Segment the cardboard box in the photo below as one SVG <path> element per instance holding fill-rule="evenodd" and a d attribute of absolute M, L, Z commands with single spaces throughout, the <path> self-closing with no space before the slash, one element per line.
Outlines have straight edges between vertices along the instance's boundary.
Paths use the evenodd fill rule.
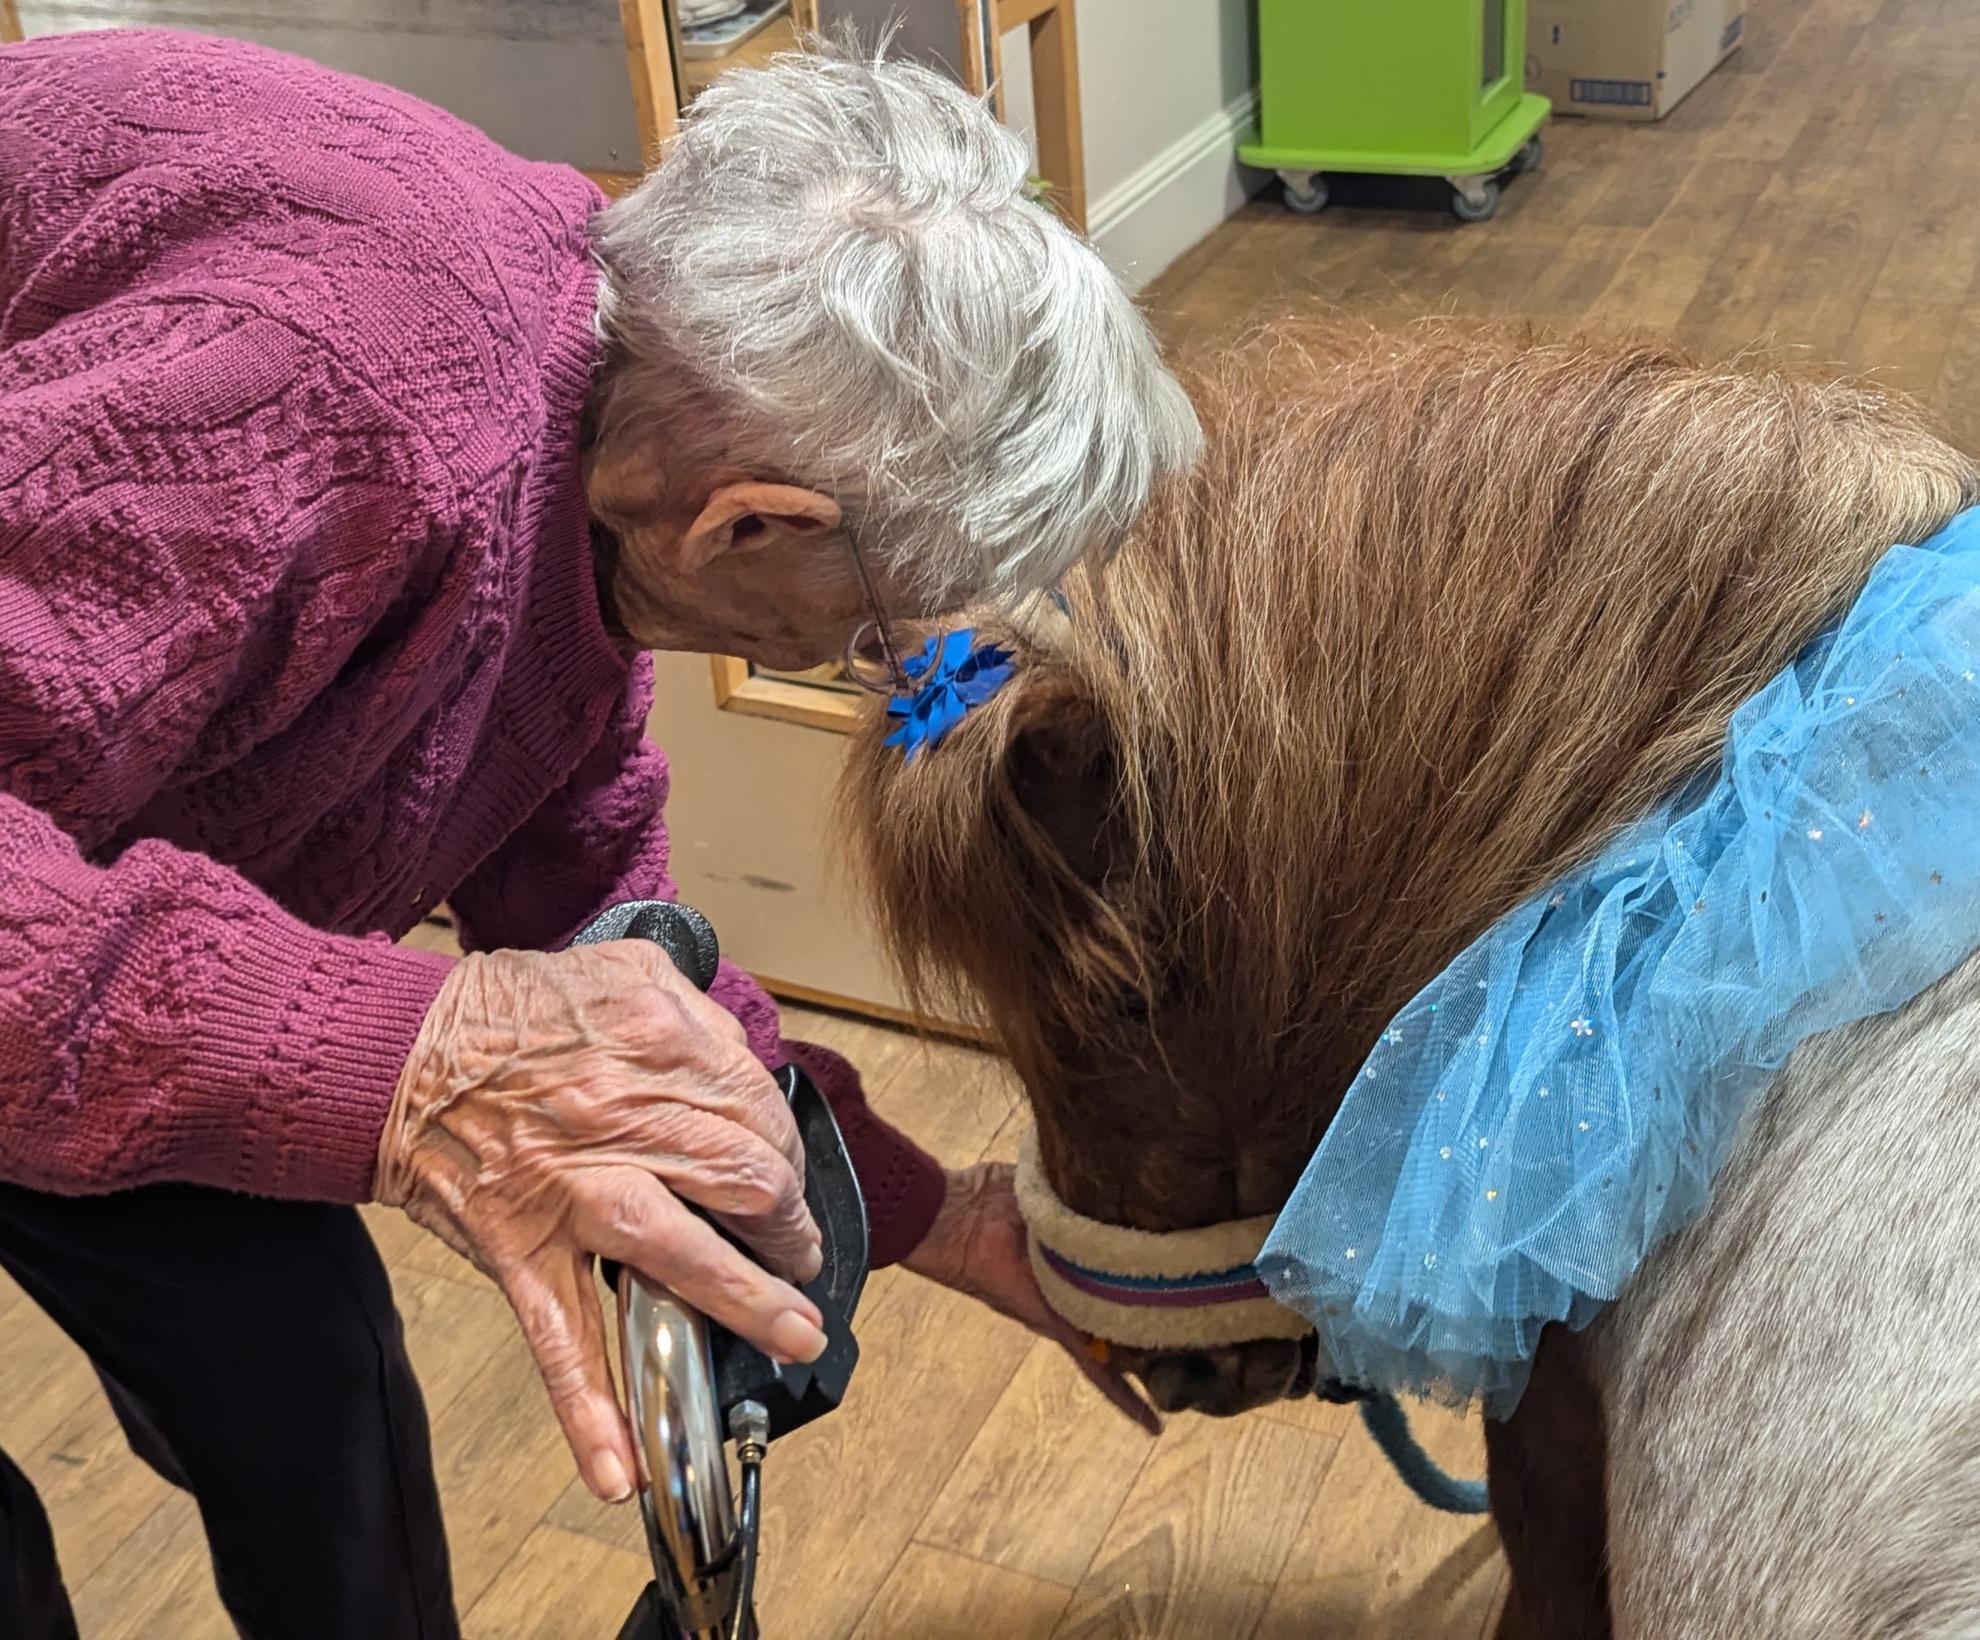
<path fill-rule="evenodd" d="M 1739 45 L 1744 29 L 1746 0 L 1529 0 L 1526 85 L 1551 99 L 1555 112 L 1622 120 L 1651 121 L 1661 119 Z"/>

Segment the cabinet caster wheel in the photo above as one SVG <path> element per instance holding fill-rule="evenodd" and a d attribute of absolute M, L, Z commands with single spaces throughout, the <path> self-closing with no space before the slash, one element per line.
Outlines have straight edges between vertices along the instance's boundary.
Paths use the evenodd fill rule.
<path fill-rule="evenodd" d="M 1510 167 L 1511 174 L 1515 176 L 1526 174 L 1538 168 L 1543 158 L 1543 146 L 1541 137 L 1537 134 L 1527 140 L 1516 153 Z"/>
<path fill-rule="evenodd" d="M 1472 223 L 1487 221 L 1495 214 L 1500 202 L 1501 190 L 1497 180 L 1481 183 L 1472 191 L 1454 190 L 1451 202 L 1452 213 L 1461 222 Z"/>
<path fill-rule="evenodd" d="M 1283 185 L 1283 201 L 1287 210 L 1300 215 L 1315 215 L 1324 210 L 1329 201 L 1329 190 L 1324 180 L 1316 174 L 1302 183 L 1287 179 Z"/>

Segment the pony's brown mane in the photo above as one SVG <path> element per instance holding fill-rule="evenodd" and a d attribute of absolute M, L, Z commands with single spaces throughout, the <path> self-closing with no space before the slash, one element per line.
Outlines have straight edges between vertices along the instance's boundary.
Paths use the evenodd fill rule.
<path fill-rule="evenodd" d="M 1890 543 L 1921 538 L 1980 494 L 1974 464 L 1932 436 L 1911 406 L 1879 390 L 1750 365 L 1703 368 L 1670 351 L 1421 327 L 1394 334 L 1332 325 L 1265 337 L 1193 390 L 1209 439 L 1202 465 L 1156 500 L 1109 571 L 1071 587 L 1071 622 L 1053 643 L 1028 638 L 1020 679 L 911 767 L 870 732 L 856 747 L 848 786 L 887 934 L 913 989 L 934 1009 L 976 1000 L 1028 1085 L 1055 1183 L 1076 1204 L 1161 1224 L 1165 1210 L 1119 1196 L 1120 1144 L 1167 1146 L 1222 1167 L 1225 1199 L 1175 1210 L 1185 1219 L 1277 1206 L 1292 1179 L 1248 1153 L 1305 1156 L 1385 1020 L 1489 921 L 1713 756 L 1729 713 L 1846 603 Z"/>

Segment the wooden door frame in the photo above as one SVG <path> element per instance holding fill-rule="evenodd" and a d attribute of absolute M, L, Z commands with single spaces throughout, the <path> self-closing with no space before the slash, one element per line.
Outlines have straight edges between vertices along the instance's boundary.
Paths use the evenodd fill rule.
<path fill-rule="evenodd" d="M 1026 26 L 1028 30 L 1035 127 L 1039 153 L 1039 176 L 1049 186 L 1051 202 L 1077 232 L 1086 233 L 1088 204 L 1085 178 L 1076 29 L 1075 0 L 999 0 L 999 13 L 1007 28 Z"/>
<path fill-rule="evenodd" d="M 0 0 L 0 44 L 19 42 L 24 38 L 22 27 L 14 0 Z"/>
<path fill-rule="evenodd" d="M 989 95 L 999 118 L 1003 120 L 1002 39 L 1018 27 L 1026 28 L 1032 80 L 1034 125 L 1038 146 L 1038 173 L 1056 210 L 1079 232 L 1086 231 L 1087 211 L 1077 47 L 1076 0 L 957 0 L 966 47 L 966 83 L 979 95 Z"/>
<path fill-rule="evenodd" d="M 799 724 L 811 728 L 850 735 L 863 718 L 859 698 L 841 690 L 754 673 L 748 662 L 734 657 L 716 656 L 710 658 L 715 701 L 718 709 Z"/>
<path fill-rule="evenodd" d="M 649 169 L 656 161 L 666 140 L 674 132 L 679 118 L 678 90 L 670 42 L 670 25 L 664 0 L 621 0 L 620 7 L 630 80 L 642 142 L 642 166 Z"/>

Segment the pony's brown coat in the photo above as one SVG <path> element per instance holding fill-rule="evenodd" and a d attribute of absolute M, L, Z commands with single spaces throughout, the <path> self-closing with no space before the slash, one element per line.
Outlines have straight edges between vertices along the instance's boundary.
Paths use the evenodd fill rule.
<path fill-rule="evenodd" d="M 1980 493 L 1975 468 L 1888 393 L 1756 365 L 1703 368 L 1670 351 L 1420 327 L 1397 333 L 1328 325 L 1265 336 L 1194 390 L 1210 440 L 1200 468 L 1159 497 L 1108 571 L 1071 587 L 1071 623 L 1052 643 L 1026 636 L 1019 680 L 911 766 L 872 729 L 855 746 L 847 787 L 886 930 L 911 985 L 926 998 L 977 1003 L 1025 1081 L 1053 1187 L 1086 1215 L 1160 1230 L 1272 1210 L 1282 1203 L 1374 1037 L 1397 1008 L 1490 920 L 1711 756 L 1729 713 L 1849 599 L 1885 547 L 1924 536 Z"/>

